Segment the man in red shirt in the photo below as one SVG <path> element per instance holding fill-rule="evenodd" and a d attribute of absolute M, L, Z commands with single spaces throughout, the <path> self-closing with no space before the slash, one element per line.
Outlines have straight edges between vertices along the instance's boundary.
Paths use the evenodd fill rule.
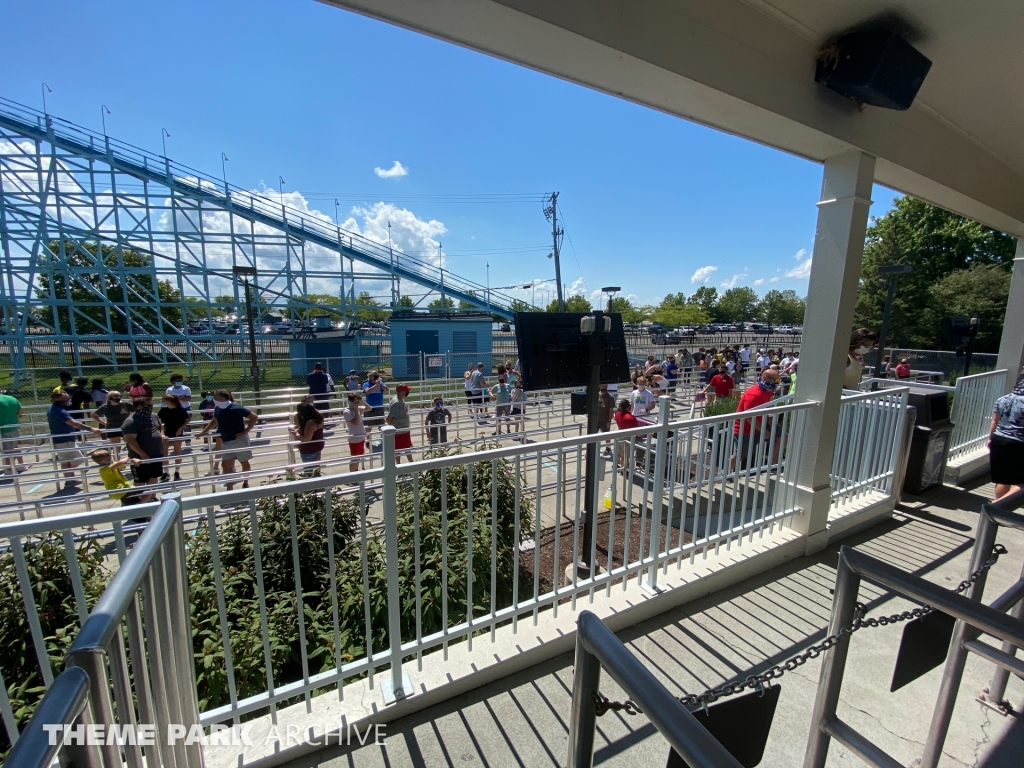
<path fill-rule="evenodd" d="M 779 372 L 771 368 L 766 368 L 762 372 L 757 382 L 749 388 L 741 395 L 737 409 L 737 413 L 745 411 L 767 404 L 775 396 L 780 380 Z M 733 427 L 735 449 L 742 466 L 746 465 L 747 457 L 750 453 L 750 443 L 753 438 L 755 445 L 755 452 L 757 443 L 760 439 L 762 417 L 749 417 L 736 420 Z"/>
<path fill-rule="evenodd" d="M 903 358 L 895 369 L 895 374 L 897 379 L 904 380 L 910 379 L 912 372 L 911 367 L 907 359 Z"/>
<path fill-rule="evenodd" d="M 723 369 L 718 374 L 714 375 L 706 387 L 701 392 L 712 395 L 706 401 L 710 404 L 718 397 L 728 397 L 735 385 L 733 378 Z M 714 389 L 713 393 L 709 391 Z"/>

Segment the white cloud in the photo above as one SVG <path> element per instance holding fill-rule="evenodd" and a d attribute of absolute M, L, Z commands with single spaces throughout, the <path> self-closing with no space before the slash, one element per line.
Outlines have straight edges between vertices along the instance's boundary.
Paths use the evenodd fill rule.
<path fill-rule="evenodd" d="M 397 160 L 395 160 L 391 168 L 385 169 L 379 167 L 375 167 L 374 171 L 377 176 L 381 178 L 398 178 L 406 176 L 409 172 L 408 168 L 404 166 Z"/>
<path fill-rule="evenodd" d="M 691 277 L 691 283 L 695 284 L 700 283 L 705 284 L 709 282 L 713 273 L 717 271 L 719 267 L 713 266 L 703 266 L 705 267 L 698 268 Z"/>
<path fill-rule="evenodd" d="M 765 281 L 762 277 L 762 279 L 758 279 L 753 282 L 753 286 L 757 287 L 762 285 L 766 282 Z"/>
<path fill-rule="evenodd" d="M 577 279 L 570 285 L 565 293 L 566 296 L 573 296 L 578 295 L 585 296 L 587 292 L 584 278 L 582 276 Z"/>
<path fill-rule="evenodd" d="M 740 282 L 744 280 L 748 277 L 748 273 L 745 269 L 743 273 L 735 274 L 729 279 L 721 282 L 720 284 L 723 288 L 730 289 L 736 286 Z"/>
<path fill-rule="evenodd" d="M 800 262 L 798 266 L 786 272 L 785 276 L 790 278 L 805 279 L 809 278 L 812 265 L 812 258 L 807 258 Z"/>
<path fill-rule="evenodd" d="M 780 281 L 782 279 L 778 276 L 773 276 L 775 277 L 770 278 L 769 282 L 772 283 L 776 283 Z"/>
<path fill-rule="evenodd" d="M 792 257 L 799 262 L 803 260 L 809 253 L 807 249 L 802 248 Z"/>

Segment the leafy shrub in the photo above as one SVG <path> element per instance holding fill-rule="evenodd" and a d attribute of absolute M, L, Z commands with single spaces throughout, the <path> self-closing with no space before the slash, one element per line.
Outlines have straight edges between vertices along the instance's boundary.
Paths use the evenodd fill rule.
<path fill-rule="evenodd" d="M 45 690 L 43 679 L 35 651 L 15 565 L 13 549 L 0 552 L 0 594 L 9 596 L 0 603 L 0 667 L 19 729 L 31 718 Z M 63 658 L 80 626 L 70 571 L 64 553 L 63 541 L 59 537 L 24 541 L 23 548 L 29 581 L 33 585 L 37 611 L 51 667 L 55 673 L 62 669 Z M 83 539 L 76 546 L 77 557 L 87 604 L 91 608 L 102 593 L 110 575 L 103 562 L 103 549 L 97 540 Z M 4 756 L 11 746 L 5 729 L 0 729 L 0 757 Z"/>
<path fill-rule="evenodd" d="M 705 405 L 702 416 L 705 417 L 719 416 L 737 412 L 739 397 L 735 395 L 727 397 L 719 397 L 712 403 Z"/>
<path fill-rule="evenodd" d="M 265 596 L 271 665 L 275 688 L 302 678 L 300 630 L 298 621 L 294 563 L 298 561 L 308 659 L 312 675 L 365 656 L 367 645 L 379 652 L 388 642 L 386 542 L 382 525 L 369 527 L 364 557 L 358 498 L 333 490 L 295 494 L 295 551 L 288 496 L 267 497 L 257 503 L 257 528 Z M 508 460 L 480 462 L 418 473 L 418 491 L 412 479 L 403 479 L 397 494 L 399 582 L 402 641 L 416 638 L 416 597 L 417 531 L 422 635 L 442 631 L 443 577 L 441 499 L 446 495 L 448 626 L 467 621 L 469 540 L 467 525 L 472 527 L 472 610 L 474 618 L 491 613 L 491 530 L 496 538 L 494 599 L 496 610 L 511 604 L 515 547 L 514 511 L 517 478 Z M 237 697 L 242 699 L 268 690 L 250 514 L 240 513 L 217 520 L 216 535 Z M 199 707 L 204 711 L 230 702 L 209 528 L 201 524 L 185 541 Z M 19 724 L 27 723 L 44 691 L 21 598 L 12 552 L 0 552 L 0 589 L 12 598 L 0 603 L 0 665 Z M 62 542 L 55 539 L 26 543 L 25 556 L 51 664 L 57 670 L 80 625 Z M 76 546 L 88 603 L 94 605 L 109 579 L 101 545 L 97 540 L 83 540 Z M 340 642 L 336 647 L 330 589 L 330 567 L 325 509 L 329 493 L 332 508 Z M 524 494 L 520 499 L 520 527 L 525 533 L 533 529 L 533 500 Z M 473 520 L 467 514 L 468 475 L 472 472 Z M 492 491 L 498 506 L 492 518 Z M 367 635 L 366 603 L 369 607 L 369 639 Z M 0 741 L 0 751 L 10 746 Z"/>
<path fill-rule="evenodd" d="M 323 493 L 296 494 L 295 508 L 306 642 L 311 673 L 333 669 L 337 658 L 343 663 L 366 656 L 368 641 L 372 653 L 388 646 L 386 543 L 382 526 L 368 533 L 364 557 L 357 499 L 332 490 L 340 647 L 335 647 Z M 447 586 L 449 627 L 466 621 L 468 592 L 467 465 L 458 465 L 445 471 L 433 470 L 419 474 L 418 492 L 410 478 L 399 485 L 397 498 L 399 582 L 403 642 L 416 638 L 416 533 L 419 529 L 421 631 L 424 636 L 442 630 L 443 577 L 441 497 L 447 493 Z M 266 690 L 266 674 L 249 515 L 234 515 L 217 528 L 236 687 L 240 699 Z M 498 461 L 473 463 L 472 555 L 473 559 L 473 616 L 483 616 L 491 612 L 492 488 L 497 490 L 495 602 L 498 608 L 511 605 L 515 546 L 514 519 L 516 477 L 508 461 Z M 258 504 L 258 522 L 268 615 L 268 625 L 275 686 L 302 679 L 300 633 L 297 619 L 292 544 L 287 496 L 262 499 Z M 188 557 L 197 676 L 201 709 L 214 708 L 229 701 L 208 531 L 204 527 L 190 540 Z M 520 523 L 523 530 L 532 530 L 532 500 L 520 497 Z M 369 639 L 367 633 L 366 603 L 369 607 Z"/>

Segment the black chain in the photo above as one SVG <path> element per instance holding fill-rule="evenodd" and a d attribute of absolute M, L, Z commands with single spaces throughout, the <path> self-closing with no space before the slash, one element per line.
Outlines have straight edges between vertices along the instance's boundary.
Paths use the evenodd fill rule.
<path fill-rule="evenodd" d="M 911 610 L 876 618 L 865 618 L 866 606 L 857 602 L 852 622 L 818 644 L 811 646 L 802 653 L 761 673 L 751 675 L 744 680 L 725 684 L 716 688 L 709 689 L 702 694 L 688 694 L 678 698 L 684 706 L 695 708 L 704 707 L 722 698 L 737 694 L 747 689 L 761 691 L 770 686 L 772 680 L 780 678 L 787 672 L 792 671 L 836 645 L 840 640 L 851 635 L 862 628 L 884 626 L 922 617 L 934 611 L 933 607 L 927 605 Z M 632 699 L 622 702 L 610 700 L 598 691 L 591 694 L 597 717 L 603 716 L 607 711 L 623 711 L 630 716 L 643 712 Z M 1008 552 L 1002 544 L 994 544 L 989 558 L 973 573 L 955 588 L 955 593 L 962 593 L 978 580 L 982 574 L 994 566 L 1000 556 Z"/>

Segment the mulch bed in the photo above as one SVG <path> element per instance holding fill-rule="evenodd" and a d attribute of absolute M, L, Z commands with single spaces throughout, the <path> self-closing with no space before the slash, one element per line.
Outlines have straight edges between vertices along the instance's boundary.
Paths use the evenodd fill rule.
<path fill-rule="evenodd" d="M 575 560 L 573 549 L 574 537 L 574 522 L 569 520 L 557 528 L 551 527 L 543 530 L 537 545 L 540 551 L 539 568 L 542 594 L 551 590 L 555 577 L 560 585 L 564 578 L 565 569 Z M 636 562 L 640 556 L 642 542 L 645 555 L 650 543 L 651 519 L 644 520 L 637 508 L 629 510 L 629 523 L 628 562 Z M 618 504 L 614 512 L 614 536 L 611 557 L 611 568 L 618 568 L 624 564 L 623 556 L 626 551 L 625 533 L 627 512 L 624 506 Z M 608 546 L 611 511 L 602 511 L 597 516 L 596 555 L 600 569 L 608 570 Z M 659 551 L 664 551 L 666 531 L 671 531 L 670 547 L 678 546 L 679 530 L 662 523 L 658 534 Z M 521 566 L 532 581 L 536 554 L 531 550 L 519 553 Z M 554 563 L 556 537 L 560 540 L 557 570 Z M 692 536 L 684 531 L 683 543 L 691 542 Z M 582 546 L 582 528 L 579 534 L 579 546 Z M 621 576 L 612 582 L 621 583 Z"/>

